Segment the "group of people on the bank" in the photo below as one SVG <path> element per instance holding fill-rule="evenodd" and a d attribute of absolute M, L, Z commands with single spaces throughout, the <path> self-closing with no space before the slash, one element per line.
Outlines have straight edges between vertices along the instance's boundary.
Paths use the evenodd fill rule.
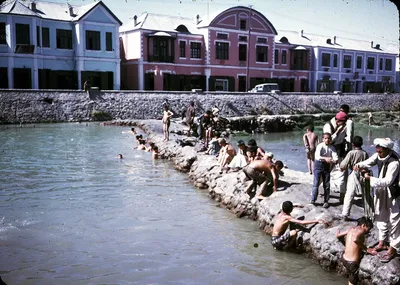
<path fill-rule="evenodd" d="M 343 257 L 343 263 L 352 275 L 351 284 L 356 284 L 355 273 L 361 258 L 361 250 L 376 255 L 379 251 L 388 250 L 379 258 L 383 262 L 388 262 L 398 255 L 400 248 L 400 198 L 399 175 L 400 171 L 399 156 L 393 149 L 394 143 L 390 138 L 378 138 L 373 141 L 377 152 L 370 156 L 362 149 L 363 143 L 363 138 L 354 134 L 354 123 L 349 115 L 350 107 L 345 104 L 340 106 L 339 112 L 324 125 L 321 143 L 312 126 L 308 126 L 303 137 L 309 173 L 314 176 L 310 199 L 310 204 L 317 205 L 319 185 L 322 181 L 323 193 L 323 207 L 328 209 L 332 184 L 338 190 L 343 207 L 342 213 L 338 218 L 348 220 L 355 195 L 362 195 L 364 207 L 364 217 L 358 220 L 358 225 L 342 233 L 337 234 L 338 238 L 346 236 L 346 248 Z M 247 144 L 242 140 L 237 141 L 237 149 L 215 130 L 216 115 L 214 110 L 208 110 L 198 118 L 198 134 L 205 146 L 205 153 L 216 156 L 222 172 L 243 171 L 249 181 L 249 185 L 245 190 L 250 197 L 257 197 L 263 199 L 277 190 L 277 184 L 284 164 L 280 161 L 274 161 L 271 153 L 265 152 L 252 138 Z M 308 221 L 302 220 L 297 220 L 290 216 L 294 206 L 291 201 L 283 203 L 281 213 L 276 217 L 272 238 L 272 244 L 277 248 L 284 248 L 297 239 L 299 230 L 289 230 L 289 225 L 294 224 L 304 225 L 325 222 L 321 220 Z M 367 249 L 364 244 L 365 235 L 373 226 L 373 220 L 377 227 L 379 234 L 379 241 L 375 247 Z M 190 102 L 185 114 L 182 114 L 188 128 L 187 135 L 191 134 L 194 122 L 194 102 Z M 373 177 L 370 167 L 378 165 L 378 175 Z M 164 109 L 163 124 L 165 119 L 172 116 L 168 109 Z"/>
<path fill-rule="evenodd" d="M 340 199 L 343 204 L 342 214 L 338 217 L 348 221 L 354 197 L 358 194 L 362 196 L 364 208 L 364 216 L 358 222 L 357 226 L 337 235 L 338 238 L 347 235 L 345 252 L 343 256 L 343 263 L 350 273 L 349 284 L 356 284 L 359 264 L 361 257 L 361 251 L 376 255 L 381 251 L 387 250 L 380 258 L 380 262 L 388 262 L 395 258 L 400 251 L 400 191 L 399 180 L 400 170 L 399 155 L 393 150 L 394 142 L 389 138 L 376 138 L 373 142 L 376 152 L 370 156 L 362 149 L 363 139 L 359 136 L 354 136 L 354 124 L 349 115 L 349 105 L 342 105 L 338 113 L 323 128 L 322 143 L 318 142 L 318 136 L 314 134 L 312 126 L 308 127 L 303 137 L 309 172 L 314 175 L 313 185 L 310 202 L 316 204 L 318 193 L 318 187 L 322 179 L 324 200 L 323 207 L 329 207 L 330 188 L 332 184 L 340 190 Z M 378 229 L 378 244 L 372 248 L 367 248 L 364 244 L 365 235 L 373 226 L 373 220 Z M 378 166 L 378 175 L 374 177 L 371 169 L 374 165 Z"/>

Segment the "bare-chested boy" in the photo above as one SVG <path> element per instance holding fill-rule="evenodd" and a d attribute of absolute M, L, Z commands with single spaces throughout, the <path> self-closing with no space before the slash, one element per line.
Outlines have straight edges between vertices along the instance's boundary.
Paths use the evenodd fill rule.
<path fill-rule="evenodd" d="M 291 201 L 286 201 L 282 203 L 281 211 L 276 217 L 274 224 L 271 242 L 272 246 L 276 249 L 287 249 L 293 246 L 295 242 L 298 233 L 297 229 L 290 230 L 289 227 L 290 223 L 304 225 L 320 223 L 326 224 L 324 220 L 299 220 L 294 218 L 290 215 L 292 211 L 294 206 Z"/>
<path fill-rule="evenodd" d="M 314 132 L 314 127 L 310 125 L 306 127 L 306 132 L 303 136 L 303 140 L 306 151 L 308 169 L 310 174 L 313 174 L 314 165 L 315 157 L 315 153 L 316 147 L 318 143 L 319 142 L 318 137 Z"/>
<path fill-rule="evenodd" d="M 236 150 L 235 149 L 231 144 L 227 143 L 225 139 L 224 138 L 220 138 L 218 141 L 221 148 L 219 152 L 218 159 L 218 161 L 221 167 L 222 168 L 226 167 L 232 160 L 236 154 Z"/>
<path fill-rule="evenodd" d="M 373 224 L 370 218 L 363 217 L 358 220 L 357 226 L 351 228 L 344 232 L 340 233 L 340 231 L 337 232 L 336 237 L 338 238 L 346 236 L 345 243 L 345 250 L 341 260 L 344 266 L 348 270 L 349 276 L 349 285 L 358 283 L 358 275 L 359 267 L 362 256 L 362 251 L 370 254 L 375 255 L 376 253 L 373 248 L 367 248 L 364 243 L 366 234 L 373 228 Z"/>
<path fill-rule="evenodd" d="M 155 160 L 159 158 L 159 150 L 157 146 L 154 146 L 152 152 L 152 159 Z"/>
<path fill-rule="evenodd" d="M 278 181 L 279 177 L 279 173 L 283 167 L 283 163 L 280 161 L 276 161 L 275 163 L 265 160 L 255 160 L 251 162 L 243 170 L 246 175 L 252 182 L 246 190 L 246 192 L 250 197 L 254 196 L 253 192 L 255 187 L 262 184 L 261 188 L 256 192 L 257 198 L 262 199 L 270 195 L 277 190 Z M 272 192 L 271 189 L 271 183 L 272 185 Z"/>

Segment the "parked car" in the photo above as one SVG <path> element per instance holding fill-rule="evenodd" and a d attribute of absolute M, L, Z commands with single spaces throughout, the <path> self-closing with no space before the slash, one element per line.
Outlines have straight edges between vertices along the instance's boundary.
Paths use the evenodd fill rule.
<path fill-rule="evenodd" d="M 278 93 L 280 92 L 279 85 L 276 83 L 262 83 L 264 84 L 259 84 L 257 85 L 252 89 L 248 92 L 269 92 Z"/>

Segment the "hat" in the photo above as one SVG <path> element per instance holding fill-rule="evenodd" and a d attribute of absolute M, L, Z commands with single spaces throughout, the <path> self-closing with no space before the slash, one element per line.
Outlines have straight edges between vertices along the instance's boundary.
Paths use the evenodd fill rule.
<path fill-rule="evenodd" d="M 345 112 L 341 111 L 337 113 L 335 117 L 337 121 L 338 120 L 339 121 L 343 121 L 347 120 L 347 114 Z"/>
<path fill-rule="evenodd" d="M 237 143 L 238 146 L 245 145 L 245 142 L 243 140 L 239 140 Z"/>
<path fill-rule="evenodd" d="M 376 138 L 373 143 L 377 147 L 379 146 L 385 148 L 392 149 L 394 145 L 394 142 L 389 138 Z"/>

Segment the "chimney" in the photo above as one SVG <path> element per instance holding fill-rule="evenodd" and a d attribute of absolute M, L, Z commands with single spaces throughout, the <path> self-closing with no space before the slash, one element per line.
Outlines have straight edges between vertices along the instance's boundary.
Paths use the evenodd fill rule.
<path fill-rule="evenodd" d="M 335 45 L 336 43 L 336 36 L 333 36 L 334 42 Z"/>
<path fill-rule="evenodd" d="M 380 44 L 376 44 L 376 47 L 375 48 L 379 50 L 380 48 Z"/>
<path fill-rule="evenodd" d="M 32 1 L 31 4 L 31 10 L 34 11 L 36 10 L 36 2 Z"/>
<path fill-rule="evenodd" d="M 70 16 L 72 17 L 76 16 L 75 15 L 73 8 L 70 4 L 68 4 L 69 12 Z"/>
<path fill-rule="evenodd" d="M 198 15 L 196 15 L 196 24 L 197 26 L 200 22 L 200 16 Z"/>
<path fill-rule="evenodd" d="M 373 41 L 371 41 L 371 48 L 373 48 Z"/>
<path fill-rule="evenodd" d="M 302 38 L 304 35 L 303 31 L 304 32 L 305 31 L 301 30 L 300 35 Z"/>
<path fill-rule="evenodd" d="M 133 18 L 134 22 L 134 26 L 138 25 L 137 24 L 137 16 L 136 14 Z"/>

